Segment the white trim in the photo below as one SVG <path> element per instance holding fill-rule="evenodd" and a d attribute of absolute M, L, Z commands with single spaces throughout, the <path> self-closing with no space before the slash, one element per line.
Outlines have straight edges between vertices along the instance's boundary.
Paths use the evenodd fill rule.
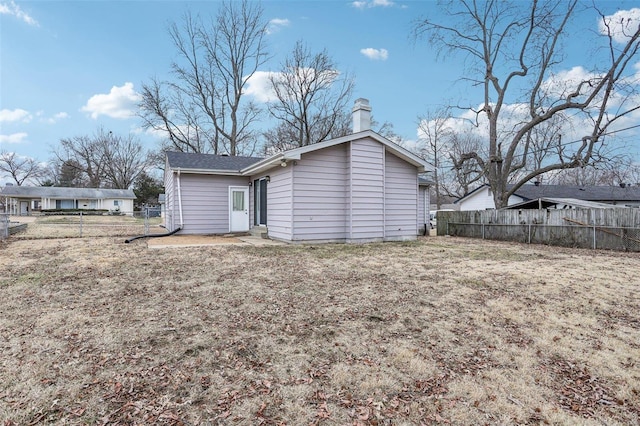
<path fill-rule="evenodd" d="M 280 164 L 283 160 L 288 161 L 301 159 L 301 156 L 306 153 L 361 139 L 370 138 L 382 144 L 387 148 L 395 155 L 418 168 L 418 172 L 433 171 L 433 167 L 425 160 L 419 157 L 402 147 L 387 139 L 371 130 L 364 131 L 298 148 L 274 155 L 258 162 L 239 171 L 243 175 L 249 175 L 258 173 L 264 170 Z"/>
<path fill-rule="evenodd" d="M 387 149 L 383 148 L 382 157 L 382 202 L 383 206 L 382 213 L 382 230 L 383 240 L 386 236 L 387 219 L 386 210 L 387 205 L 386 200 L 386 186 L 387 180 L 386 167 L 387 153 Z"/>

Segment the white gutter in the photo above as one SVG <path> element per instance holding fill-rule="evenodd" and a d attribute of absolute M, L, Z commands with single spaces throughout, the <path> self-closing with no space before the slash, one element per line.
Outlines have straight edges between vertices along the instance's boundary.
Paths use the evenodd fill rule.
<path fill-rule="evenodd" d="M 178 200 L 179 208 L 180 224 L 180 228 L 183 228 L 184 224 L 183 219 L 183 215 L 182 202 L 181 193 L 180 174 L 180 170 L 178 167 L 177 172 L 177 180 Z"/>
<path fill-rule="evenodd" d="M 181 168 L 177 168 L 173 170 L 179 169 L 189 174 L 201 174 L 214 175 L 237 176 L 242 176 L 242 172 L 235 170 L 229 170 L 223 169 L 219 170 L 213 169 L 199 169 Z"/>
<path fill-rule="evenodd" d="M 240 175 L 244 176 L 256 174 L 268 169 L 272 168 L 273 166 L 280 165 L 283 161 L 288 162 L 286 161 L 300 160 L 300 155 L 295 153 L 285 152 L 283 153 L 279 153 L 265 159 L 259 161 L 241 170 L 240 171 Z"/>

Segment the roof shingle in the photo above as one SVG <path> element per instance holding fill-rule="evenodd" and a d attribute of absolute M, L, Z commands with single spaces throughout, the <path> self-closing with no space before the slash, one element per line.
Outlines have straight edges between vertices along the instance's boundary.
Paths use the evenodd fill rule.
<path fill-rule="evenodd" d="M 222 155 L 176 152 L 169 151 L 166 153 L 169 166 L 172 169 L 218 170 L 233 171 L 239 171 L 263 159 L 259 157 L 226 156 Z"/>

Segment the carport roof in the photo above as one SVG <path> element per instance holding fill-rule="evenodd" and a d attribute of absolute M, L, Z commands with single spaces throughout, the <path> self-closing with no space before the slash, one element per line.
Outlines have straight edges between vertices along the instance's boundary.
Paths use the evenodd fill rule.
<path fill-rule="evenodd" d="M 600 209 L 609 208 L 624 208 L 624 206 L 610 204 L 583 200 L 572 198 L 556 198 L 542 197 L 537 199 L 533 199 L 514 204 L 504 208 L 505 209 L 537 209 L 542 208 L 544 209 L 559 205 L 570 206 L 576 208 L 586 208 L 593 209 L 602 208 Z"/>

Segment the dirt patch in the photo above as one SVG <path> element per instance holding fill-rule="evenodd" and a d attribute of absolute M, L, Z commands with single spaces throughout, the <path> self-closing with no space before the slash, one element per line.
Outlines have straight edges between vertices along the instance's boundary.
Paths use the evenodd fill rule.
<path fill-rule="evenodd" d="M 173 235 L 171 236 L 151 238 L 147 240 L 148 246 L 151 248 L 161 246 L 171 247 L 174 246 L 182 247 L 191 246 L 201 246 L 227 244 L 240 244 L 242 241 L 238 238 L 234 236 L 204 235 Z"/>
<path fill-rule="evenodd" d="M 637 424 L 640 404 L 640 352 L 638 254 L 577 250 L 431 236 L 415 242 L 356 245 L 285 245 L 264 247 L 221 245 L 150 251 L 143 239 L 125 245 L 121 238 L 22 240 L 12 238 L 0 244 L 0 354 L 0 418 L 7 424 L 358 424 Z"/>

